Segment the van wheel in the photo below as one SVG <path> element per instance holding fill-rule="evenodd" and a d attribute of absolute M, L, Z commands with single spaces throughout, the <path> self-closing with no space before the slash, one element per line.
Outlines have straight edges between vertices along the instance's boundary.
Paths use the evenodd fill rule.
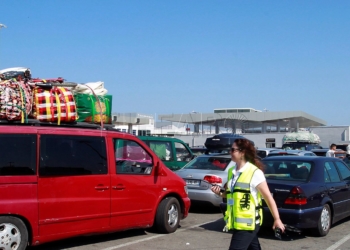
<path fill-rule="evenodd" d="M 317 236 L 323 236 L 327 235 L 330 229 L 331 225 L 331 213 L 330 208 L 328 204 L 325 204 L 322 210 L 318 223 L 318 227 L 316 228 L 316 232 Z"/>
<path fill-rule="evenodd" d="M 161 233 L 171 233 L 175 232 L 179 225 L 180 215 L 180 207 L 179 203 L 177 199 L 173 197 L 168 197 L 161 202 L 158 207 L 156 215 L 155 224 L 156 229 Z"/>
<path fill-rule="evenodd" d="M 28 232 L 26 227 L 22 220 L 19 219 L 15 217 L 5 216 L 1 217 L 0 218 L 0 249 L 8 250 L 12 250 L 14 249 L 19 250 L 23 250 L 27 247 L 28 241 Z"/>

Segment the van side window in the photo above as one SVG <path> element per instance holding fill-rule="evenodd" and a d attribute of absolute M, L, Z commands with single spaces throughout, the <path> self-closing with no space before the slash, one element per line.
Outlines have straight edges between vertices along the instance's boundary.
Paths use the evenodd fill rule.
<path fill-rule="evenodd" d="M 133 141 L 120 139 L 114 139 L 115 154 L 116 160 L 116 170 L 117 174 L 140 174 L 147 175 L 151 174 L 153 166 L 153 161 L 150 155 L 137 143 Z"/>
<path fill-rule="evenodd" d="M 4 134 L 0 136 L 0 176 L 23 175 L 36 175 L 36 135 L 20 134 Z"/>
<path fill-rule="evenodd" d="M 107 174 L 107 166 L 106 145 L 104 137 L 77 136 L 57 135 L 41 135 L 40 140 L 40 161 L 39 172 L 40 176 L 56 176 L 79 175 L 90 175 Z"/>
<path fill-rule="evenodd" d="M 181 143 L 177 142 L 175 142 L 176 156 L 177 161 L 184 161 L 189 162 L 191 159 L 191 154 L 187 148 Z"/>

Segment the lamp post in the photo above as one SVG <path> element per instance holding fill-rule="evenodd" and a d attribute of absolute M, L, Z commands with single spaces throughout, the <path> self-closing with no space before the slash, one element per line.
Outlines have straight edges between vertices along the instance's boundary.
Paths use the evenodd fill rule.
<path fill-rule="evenodd" d="M 7 28 L 7 26 L 5 25 L 0 23 L 0 31 L 2 28 Z M 1 41 L 1 37 L 0 37 L 0 41 Z M 2 33 L 0 32 L 0 34 Z M 2 47 L 0 46 L 0 48 Z M 1 52 L 1 51 L 0 52 Z M 0 53 L 1 54 L 1 53 Z"/>

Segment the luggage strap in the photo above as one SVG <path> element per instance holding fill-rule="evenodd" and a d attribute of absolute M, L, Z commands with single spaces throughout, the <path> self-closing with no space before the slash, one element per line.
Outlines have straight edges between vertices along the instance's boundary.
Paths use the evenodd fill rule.
<path fill-rule="evenodd" d="M 90 86 L 86 85 L 84 86 L 87 86 L 89 88 L 96 99 L 98 103 L 100 110 L 100 119 L 101 129 L 103 129 L 103 115 L 101 102 L 100 100 L 94 91 Z"/>

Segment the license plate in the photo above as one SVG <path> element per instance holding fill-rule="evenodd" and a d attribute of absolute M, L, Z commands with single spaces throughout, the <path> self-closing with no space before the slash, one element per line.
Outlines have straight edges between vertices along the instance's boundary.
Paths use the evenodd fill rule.
<path fill-rule="evenodd" d="M 199 180 L 186 180 L 186 184 L 189 185 L 194 185 L 199 186 L 200 182 Z"/>

